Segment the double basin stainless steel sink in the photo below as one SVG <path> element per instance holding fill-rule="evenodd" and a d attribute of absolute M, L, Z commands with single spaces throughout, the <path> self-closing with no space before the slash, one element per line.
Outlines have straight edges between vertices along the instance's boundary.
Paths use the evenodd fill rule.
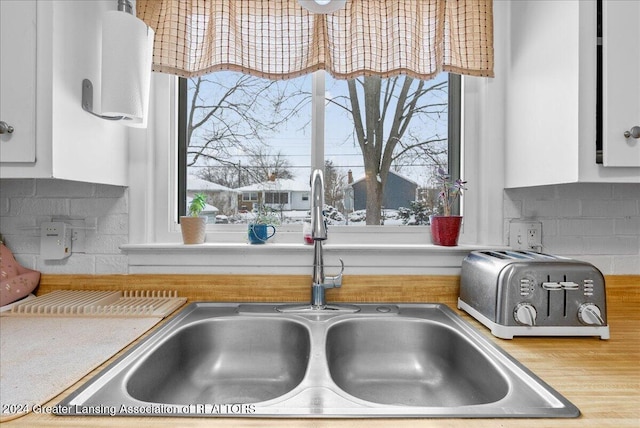
<path fill-rule="evenodd" d="M 129 351 L 59 404 L 57 414 L 66 415 L 324 417 L 577 417 L 580 410 L 481 334 L 444 304 L 366 304 L 330 310 L 282 310 L 277 304 L 240 304 L 199 302 L 190 304 L 165 325 Z"/>

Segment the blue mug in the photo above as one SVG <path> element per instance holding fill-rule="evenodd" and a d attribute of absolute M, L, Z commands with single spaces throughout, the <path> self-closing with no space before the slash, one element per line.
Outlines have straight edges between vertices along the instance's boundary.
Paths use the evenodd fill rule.
<path fill-rule="evenodd" d="M 250 244 L 262 244 L 266 242 L 270 238 L 275 235 L 276 231 L 276 227 L 272 225 L 260 224 L 248 224 L 248 238 Z M 269 233 L 269 228 L 273 229 L 270 235 Z"/>

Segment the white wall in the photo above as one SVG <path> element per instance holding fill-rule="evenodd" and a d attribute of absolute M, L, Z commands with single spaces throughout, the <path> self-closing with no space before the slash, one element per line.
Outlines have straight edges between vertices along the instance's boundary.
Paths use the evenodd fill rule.
<path fill-rule="evenodd" d="M 128 272 L 128 258 L 118 248 L 129 241 L 128 222 L 128 189 L 124 187 L 45 179 L 2 179 L 0 183 L 0 231 L 7 246 L 16 254 L 18 261 L 26 266 L 46 273 L 117 274 Z M 542 222 L 542 241 L 545 252 L 573 257 L 591 262 L 606 274 L 640 274 L 640 184 L 567 184 L 505 190 L 504 195 L 504 220 L 505 236 L 508 236 L 508 222 L 514 219 L 534 219 Z M 97 231 L 87 231 L 86 253 L 74 253 L 68 259 L 61 261 L 42 261 L 39 256 L 39 239 L 37 230 L 31 229 L 55 216 L 84 217 L 97 217 Z"/>
<path fill-rule="evenodd" d="M 469 177 L 468 206 L 473 208 L 474 214 L 465 220 L 470 243 L 494 244 L 507 241 L 508 221 L 517 218 L 533 218 L 543 222 L 543 243 L 545 251 L 575 257 L 592 262 L 606 274 L 640 274 L 640 234 L 639 205 L 640 185 L 614 184 L 568 184 L 504 190 L 505 101 L 507 96 L 504 84 L 508 55 L 496 56 L 496 79 L 469 79 L 465 91 L 465 145 L 465 162 L 482 166 Z M 128 273 L 130 259 L 117 248 L 122 244 L 144 242 L 155 233 L 159 211 L 151 209 L 153 200 L 165 197 L 167 193 L 150 192 L 137 182 L 169 181 L 166 175 L 155 176 L 159 165 L 171 162 L 165 146 L 175 130 L 168 121 L 159 121 L 167 128 L 132 131 L 130 140 L 129 165 L 137 173 L 130 188 L 56 180 L 0 180 L 0 232 L 21 263 L 46 273 Z M 39 257 L 39 239 L 36 232 L 24 227 L 34 227 L 56 215 L 98 217 L 98 231 L 88 234 L 87 254 L 75 254 L 61 262 L 42 262 Z M 498 53 L 508 48 L 506 27 L 498 24 L 505 21 L 505 2 L 496 2 L 496 46 Z M 163 155 L 148 156 L 152 146 L 162 147 Z M 415 257 L 415 266 L 428 264 L 421 255 Z M 130 218 L 141 218 L 141 225 L 130 223 Z M 162 110 L 170 109 L 169 103 L 161 104 Z M 78 136 L 80 142 L 93 137 Z M 158 236 L 159 242 L 169 242 Z"/>
<path fill-rule="evenodd" d="M 640 184 L 577 183 L 573 184 L 555 185 L 504 190 L 504 219 L 505 235 L 507 237 L 509 222 L 515 219 L 536 220 L 542 222 L 542 236 L 543 252 L 567 256 L 590 262 L 606 274 L 640 274 Z"/>
<path fill-rule="evenodd" d="M 4 242 L 23 266 L 46 273 L 71 274 L 121 274 L 128 272 L 128 261 L 126 256 L 121 253 L 119 246 L 128 242 L 128 191 L 126 187 L 48 179 L 1 179 L 0 184 L 0 231 Z M 39 255 L 40 244 L 39 225 L 43 222 L 50 221 L 53 217 L 84 218 L 97 217 L 97 230 L 86 230 L 85 253 L 72 252 L 71 256 L 65 260 L 43 261 Z"/>

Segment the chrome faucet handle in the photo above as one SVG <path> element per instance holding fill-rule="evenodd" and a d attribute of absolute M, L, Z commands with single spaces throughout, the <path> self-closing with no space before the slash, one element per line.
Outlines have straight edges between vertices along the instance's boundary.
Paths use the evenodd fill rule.
<path fill-rule="evenodd" d="M 334 276 L 326 276 L 324 279 L 323 284 L 324 288 L 340 288 L 342 285 L 342 280 L 344 269 L 344 263 L 342 259 L 339 259 L 341 264 L 341 270 L 339 274 Z"/>

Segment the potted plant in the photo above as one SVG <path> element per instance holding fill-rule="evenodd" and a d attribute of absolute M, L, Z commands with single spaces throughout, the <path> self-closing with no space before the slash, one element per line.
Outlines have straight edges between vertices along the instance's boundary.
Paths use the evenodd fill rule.
<path fill-rule="evenodd" d="M 202 193 L 196 193 L 188 207 L 188 216 L 180 216 L 180 223 L 184 244 L 199 244 L 204 243 L 206 231 L 206 217 L 199 215 L 205 207 L 207 196 Z"/>
<path fill-rule="evenodd" d="M 465 188 L 466 181 L 459 179 L 453 180 L 449 174 L 445 172 L 442 168 L 438 168 L 437 177 L 441 188 L 439 196 L 443 206 L 443 215 L 434 215 L 430 216 L 430 222 L 432 241 L 435 245 L 448 246 L 456 246 L 458 241 L 463 216 L 451 215 L 453 205 L 460 196 Z"/>
<path fill-rule="evenodd" d="M 250 244 L 262 244 L 275 235 L 276 231 L 276 227 L 280 222 L 278 214 L 268 207 L 261 205 L 259 208 L 254 219 L 251 220 L 248 225 L 248 239 Z"/>

